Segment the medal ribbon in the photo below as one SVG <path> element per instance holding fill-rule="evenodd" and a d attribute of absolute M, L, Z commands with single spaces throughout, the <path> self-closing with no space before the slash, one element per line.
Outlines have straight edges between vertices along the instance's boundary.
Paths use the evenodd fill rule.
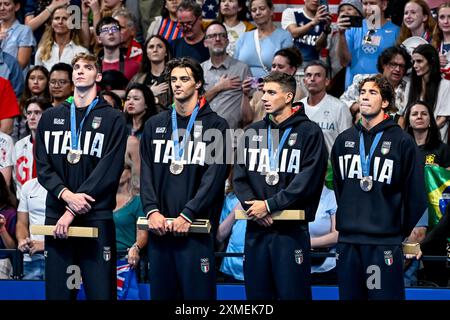
<path fill-rule="evenodd" d="M 271 130 L 271 126 L 269 123 L 268 132 L 268 143 L 269 161 L 270 171 L 276 171 L 279 162 L 279 158 L 284 145 L 290 132 L 292 129 L 292 127 L 287 128 L 284 132 L 277 150 L 273 151 L 272 136 Z"/>
<path fill-rule="evenodd" d="M 200 108 L 198 103 L 194 109 L 190 117 L 186 131 L 184 135 L 181 143 L 179 142 L 178 129 L 176 115 L 176 110 L 175 105 L 172 105 L 172 112 L 171 116 L 172 120 L 172 127 L 173 131 L 172 134 L 172 138 L 174 142 L 174 148 L 176 161 L 180 161 L 183 157 L 185 145 L 194 124 L 195 120 Z"/>
<path fill-rule="evenodd" d="M 70 107 L 71 133 L 71 149 L 74 150 L 78 150 L 79 139 L 81 134 L 81 131 L 83 127 L 85 119 L 86 119 L 93 108 L 94 108 L 98 101 L 98 100 L 97 96 L 91 103 L 88 107 L 80 123 L 80 126 L 77 131 L 76 124 L 76 107 L 74 103 L 74 101 L 73 100 Z"/>
<path fill-rule="evenodd" d="M 367 156 L 365 150 L 364 137 L 362 131 L 360 133 L 360 141 L 359 145 L 360 153 L 360 158 L 362 170 L 362 176 L 365 177 L 369 176 L 370 172 L 370 165 L 371 159 L 378 144 L 382 136 L 383 132 L 383 131 L 377 133 L 374 140 L 371 145 L 370 150 L 368 155 Z"/>

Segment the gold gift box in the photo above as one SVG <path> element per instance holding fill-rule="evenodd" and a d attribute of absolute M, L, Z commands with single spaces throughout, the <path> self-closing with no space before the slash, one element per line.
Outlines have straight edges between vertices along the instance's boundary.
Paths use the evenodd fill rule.
<path fill-rule="evenodd" d="M 211 225 L 209 220 L 207 219 L 195 219 L 191 225 L 189 229 L 189 233 L 210 233 L 211 229 Z M 144 217 L 139 217 L 137 223 L 138 229 L 141 230 L 148 230 L 148 222 L 146 218 Z M 166 218 L 166 219 L 169 223 L 174 222 L 172 221 L 176 218 Z"/>
<path fill-rule="evenodd" d="M 98 228 L 92 227 L 78 227 L 72 226 L 68 228 L 68 236 L 71 237 L 97 238 L 98 238 Z M 57 226 L 54 225 L 31 225 L 30 230 L 31 234 L 38 235 L 42 235 L 53 236 L 53 232 Z"/>
<path fill-rule="evenodd" d="M 403 254 L 407 254 L 416 255 L 420 252 L 420 244 L 418 243 L 407 243 L 405 242 L 401 245 L 403 245 Z"/>
<path fill-rule="evenodd" d="M 270 214 L 273 220 L 305 220 L 305 214 L 304 210 L 285 210 L 276 212 Z M 235 210 L 235 219 L 238 220 L 248 220 L 249 218 L 246 211 L 244 210 Z"/>

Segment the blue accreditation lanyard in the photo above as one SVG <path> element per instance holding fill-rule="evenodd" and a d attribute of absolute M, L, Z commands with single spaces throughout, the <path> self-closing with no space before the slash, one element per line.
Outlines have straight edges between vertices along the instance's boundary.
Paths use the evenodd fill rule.
<path fill-rule="evenodd" d="M 368 155 L 367 156 L 365 150 L 364 137 L 362 131 L 360 133 L 360 140 L 359 144 L 360 154 L 360 158 L 362 170 L 362 176 L 367 178 L 370 174 L 370 167 L 371 159 L 378 144 L 382 136 L 383 132 L 383 131 L 377 133 L 372 144 Z"/>
<path fill-rule="evenodd" d="M 71 128 L 70 126 L 71 134 L 71 149 L 74 150 L 78 150 L 79 148 L 79 141 L 84 122 L 93 108 L 94 108 L 98 101 L 98 98 L 96 97 L 87 108 L 87 109 L 80 123 L 78 130 L 77 131 L 76 122 L 76 107 L 74 103 L 74 101 L 72 101 L 70 108 L 70 112 Z"/>
<path fill-rule="evenodd" d="M 179 142 L 178 129 L 176 115 L 176 109 L 174 103 L 172 106 L 172 112 L 171 116 L 172 120 L 172 127 L 173 131 L 172 134 L 172 138 L 174 142 L 174 146 L 175 156 L 176 161 L 180 161 L 183 157 L 185 145 L 194 124 L 197 115 L 199 111 L 199 104 L 197 104 L 192 113 L 190 117 L 186 131 L 184 135 L 181 143 Z"/>
<path fill-rule="evenodd" d="M 274 172 L 277 168 L 279 161 L 280 154 L 283 147 L 291 130 L 292 130 L 292 127 L 287 128 L 283 134 L 279 145 L 278 148 L 273 151 L 273 146 L 271 129 L 271 125 L 269 123 L 268 132 L 268 143 L 269 161 L 270 171 Z"/>

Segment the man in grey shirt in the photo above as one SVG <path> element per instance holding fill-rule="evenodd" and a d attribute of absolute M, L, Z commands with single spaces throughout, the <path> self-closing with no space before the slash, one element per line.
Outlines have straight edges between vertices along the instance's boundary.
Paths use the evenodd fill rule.
<path fill-rule="evenodd" d="M 205 31 L 205 36 L 204 45 L 209 49 L 210 59 L 201 64 L 204 71 L 205 81 L 205 96 L 211 107 L 218 115 L 226 119 L 231 129 L 241 128 L 246 124 L 250 123 L 252 119 L 252 112 L 248 103 L 248 99 L 243 99 L 242 81 L 252 76 L 249 67 L 244 63 L 229 56 L 226 52 L 227 47 L 229 43 L 227 32 L 225 27 L 221 22 L 214 21 L 209 25 Z"/>

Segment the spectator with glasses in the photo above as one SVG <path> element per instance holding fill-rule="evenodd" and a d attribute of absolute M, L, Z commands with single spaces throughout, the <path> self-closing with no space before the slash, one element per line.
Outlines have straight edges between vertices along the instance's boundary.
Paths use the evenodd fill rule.
<path fill-rule="evenodd" d="M 52 68 L 50 72 L 50 76 L 49 87 L 50 95 L 52 99 L 52 105 L 57 106 L 67 99 L 67 98 L 73 94 L 73 90 L 72 73 L 73 71 L 71 65 L 64 63 L 56 63 Z"/>
<path fill-rule="evenodd" d="M 227 53 L 227 47 L 229 43 L 226 27 L 221 23 L 217 21 L 213 21 L 205 30 L 205 38 L 204 45 L 208 48 L 211 58 L 202 63 L 205 79 L 206 98 L 209 102 L 212 109 L 214 111 L 228 122 L 230 128 L 235 129 L 251 122 L 252 118 L 252 112 L 249 106 L 248 99 L 244 100 L 242 85 L 243 81 L 252 75 L 247 65 L 231 57 Z"/>
<path fill-rule="evenodd" d="M 198 3 L 188 0 L 184 0 L 177 9 L 177 16 L 178 24 L 183 31 L 184 37 L 174 40 L 171 47 L 172 51 L 171 57 L 176 58 L 189 57 L 201 63 L 209 59 L 210 57 L 208 49 L 203 45 L 205 33 L 202 29 L 202 8 Z"/>
<path fill-rule="evenodd" d="M 395 107 L 398 109 L 397 116 L 403 114 L 406 107 L 409 91 L 409 79 L 406 75 L 406 71 L 411 67 L 411 58 L 406 49 L 400 46 L 393 46 L 384 50 L 378 59 L 377 66 L 378 72 L 382 74 L 387 79 L 394 89 L 395 95 Z M 357 120 L 360 118 L 359 113 L 359 84 L 362 80 L 371 76 L 370 74 L 362 75 L 363 74 L 355 76 L 352 84 L 351 84 L 340 98 L 340 100 L 348 106 L 351 112 Z"/>
<path fill-rule="evenodd" d="M 105 17 L 100 20 L 96 28 L 96 32 L 98 40 L 103 46 L 103 51 L 99 54 L 101 63 L 102 71 L 113 70 L 117 70 L 124 74 L 127 79 L 130 81 L 139 69 L 139 63 L 132 59 L 125 57 L 125 53 L 121 49 L 121 35 L 120 30 L 121 30 L 119 22 L 115 19 L 111 17 Z"/>
<path fill-rule="evenodd" d="M 78 30 L 75 28 L 70 28 L 68 23 L 72 23 L 69 14 L 68 7 L 64 6 L 55 10 L 52 14 L 50 18 L 38 47 L 35 58 L 35 65 L 43 65 L 47 70 L 51 70 L 52 66 L 58 62 L 71 63 L 71 61 L 76 54 L 83 52 L 88 53 L 87 49 L 81 45 L 79 38 Z"/>

